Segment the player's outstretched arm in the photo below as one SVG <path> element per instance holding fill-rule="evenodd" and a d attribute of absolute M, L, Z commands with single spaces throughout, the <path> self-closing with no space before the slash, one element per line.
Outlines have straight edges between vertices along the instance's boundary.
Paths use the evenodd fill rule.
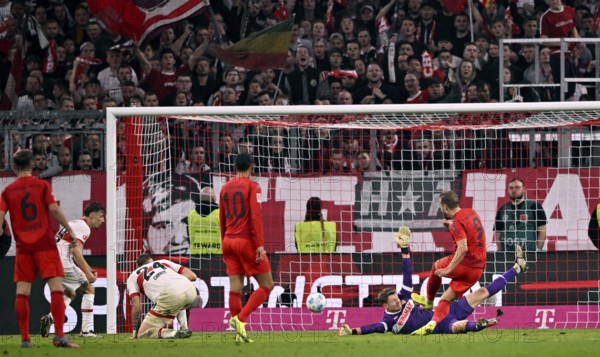
<path fill-rule="evenodd" d="M 400 247 L 403 255 L 403 259 L 407 254 L 409 257 L 410 251 L 409 247 L 410 243 L 411 237 L 411 232 L 410 228 L 405 226 L 401 226 L 396 234 L 395 232 L 394 234 L 394 238 Z"/>
<path fill-rule="evenodd" d="M 411 298 L 412 290 L 413 292 L 412 277 L 412 261 L 410 253 L 411 232 L 410 228 L 405 226 L 401 226 L 396 234 L 394 232 L 394 237 L 398 245 L 400 246 L 402 254 L 402 261 L 403 283 L 401 289 L 397 293 L 400 299 L 407 301 Z"/>
<path fill-rule="evenodd" d="M 340 336 L 344 336 L 353 335 L 352 330 L 349 325 L 345 324 L 341 324 L 340 328 L 338 330 L 338 335 Z"/>
<path fill-rule="evenodd" d="M 375 333 L 384 333 L 388 331 L 388 327 L 385 323 L 380 321 L 369 325 L 365 325 L 360 327 L 355 328 L 351 328 L 348 324 L 342 324 L 338 331 L 338 336 L 359 335 L 363 335 Z"/>

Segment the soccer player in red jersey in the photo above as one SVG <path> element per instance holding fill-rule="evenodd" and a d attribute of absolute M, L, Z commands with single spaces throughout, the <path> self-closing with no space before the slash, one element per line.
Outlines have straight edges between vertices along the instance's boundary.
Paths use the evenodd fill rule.
<path fill-rule="evenodd" d="M 480 217 L 473 209 L 460 207 L 457 194 L 451 191 L 447 191 L 440 194 L 440 208 L 444 216 L 443 224 L 450 230 L 455 246 L 455 251 L 452 255 L 442 258 L 435 262 L 429 276 L 426 300 L 418 294 L 413 294 L 413 299 L 417 303 L 424 305 L 431 310 L 433 306 L 433 301 L 442 281 L 442 277 L 452 278 L 448 289 L 444 292 L 432 318 L 430 322 L 411 334 L 416 335 L 426 335 L 432 333 L 436 326 L 448 315 L 451 303 L 458 298 L 462 297 L 465 292 L 479 280 L 486 265 L 486 235 Z"/>
<path fill-rule="evenodd" d="M 29 297 L 31 290 L 31 284 L 35 280 L 37 271 L 47 282 L 51 291 L 51 311 L 55 318 L 55 325 L 56 335 L 53 342 L 56 347 L 80 347 L 70 342 L 64 335 L 63 328 L 65 316 L 65 307 L 62 283 L 64 273 L 54 237 L 48 222 L 48 211 L 65 228 L 71 237 L 75 236 L 55 198 L 49 183 L 31 175 L 34 164 L 32 151 L 24 148 L 13 155 L 13 168 L 18 178 L 3 190 L 0 197 L 0 227 L 4 224 L 6 212 L 10 212 L 12 230 L 16 243 L 16 251 L 14 277 L 16 284 L 16 296 L 15 307 L 22 339 L 21 347 L 26 348 L 31 347 L 29 331 Z"/>
<path fill-rule="evenodd" d="M 248 336 L 245 329 L 246 321 L 249 315 L 268 298 L 273 286 L 273 281 L 270 264 L 264 246 L 261 207 L 261 190 L 259 185 L 250 179 L 254 164 L 254 158 L 248 153 L 239 153 L 234 161 L 237 175 L 226 183 L 222 188 L 220 194 L 220 222 L 223 253 L 223 258 L 226 265 L 226 271 L 230 281 L 229 305 L 231 316 L 232 316 L 228 324 L 236 330 L 236 341 L 253 342 Z M 243 288 L 244 276 L 254 276 L 260 287 L 252 293 L 246 304 L 242 309 L 241 293 Z"/>

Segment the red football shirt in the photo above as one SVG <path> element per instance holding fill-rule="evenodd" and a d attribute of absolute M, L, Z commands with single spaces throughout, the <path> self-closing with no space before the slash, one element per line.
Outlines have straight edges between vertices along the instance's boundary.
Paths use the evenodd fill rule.
<path fill-rule="evenodd" d="M 56 246 L 53 236 L 53 232 L 50 230 L 48 218 L 48 206 L 56 201 L 50 185 L 48 182 L 33 176 L 29 176 L 19 178 L 5 188 L 0 197 L 0 210 L 10 213 L 13 234 L 15 238 L 17 250 L 36 251 L 52 248 Z"/>
<path fill-rule="evenodd" d="M 416 95 L 407 99 L 406 100 L 404 104 L 421 104 L 428 103 L 430 95 L 429 96 L 429 92 L 426 88 L 425 90 L 421 91 Z"/>
<path fill-rule="evenodd" d="M 259 185 L 248 178 L 242 177 L 234 177 L 223 186 L 220 193 L 220 219 L 221 235 L 222 239 L 227 238 L 251 238 L 255 240 L 258 246 L 264 246 L 261 206 L 261 190 Z"/>
<path fill-rule="evenodd" d="M 153 92 L 156 94 L 160 101 L 164 100 L 167 96 L 171 94 L 176 93 L 177 89 L 175 85 L 177 78 L 180 74 L 191 72 L 187 64 L 183 66 L 175 69 L 175 72 L 171 74 L 167 74 L 153 69 L 148 75 L 145 80 L 148 84 Z"/>
<path fill-rule="evenodd" d="M 553 11 L 549 9 L 540 17 L 540 34 L 546 36 L 549 38 L 567 38 L 574 37 L 573 33 L 575 26 L 574 20 L 575 16 L 573 7 L 563 6 L 563 11 Z M 560 49 L 557 47 L 552 47 L 553 52 Z"/>
<path fill-rule="evenodd" d="M 473 209 L 467 208 L 463 208 L 453 217 L 453 221 L 449 228 L 456 248 L 456 242 L 467 239 L 467 243 L 468 251 L 460 264 L 467 265 L 476 268 L 486 268 L 486 238 L 485 231 L 479 216 Z"/>

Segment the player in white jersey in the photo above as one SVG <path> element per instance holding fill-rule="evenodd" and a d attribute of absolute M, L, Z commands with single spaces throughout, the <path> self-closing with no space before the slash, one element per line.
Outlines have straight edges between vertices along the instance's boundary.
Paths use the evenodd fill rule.
<path fill-rule="evenodd" d="M 72 300 L 75 298 L 76 292 L 83 294 L 81 305 L 82 318 L 81 337 L 92 338 L 96 337 L 94 331 L 90 328 L 93 324 L 93 311 L 95 288 L 93 284 L 97 278 L 97 273 L 89 265 L 85 260 L 83 256 L 83 246 L 90 236 L 92 229 L 97 229 L 104 223 L 105 209 L 101 203 L 94 201 L 88 204 L 84 209 L 84 216 L 80 219 L 70 221 L 69 224 L 75 233 L 76 237 L 69 237 L 65 229 L 62 228 L 56 233 L 55 238 L 64 271 L 64 277 L 63 282 L 65 307 L 69 306 Z M 50 328 L 53 322 L 52 314 L 42 316 L 40 324 L 40 332 L 43 337 L 48 337 Z"/>
<path fill-rule="evenodd" d="M 193 282 L 197 278 L 195 273 L 188 268 L 168 260 L 160 260 L 154 261 L 149 254 L 141 254 L 137 260 L 138 268 L 127 278 L 127 290 L 132 305 L 131 314 L 131 319 L 134 325 L 133 338 L 185 338 L 190 337 L 192 333 L 188 328 L 187 321 L 186 308 L 202 307 L 202 301 Z M 141 295 L 148 297 L 154 305 L 142 320 Z M 177 331 L 163 328 L 172 321 L 176 316 L 181 328 Z"/>

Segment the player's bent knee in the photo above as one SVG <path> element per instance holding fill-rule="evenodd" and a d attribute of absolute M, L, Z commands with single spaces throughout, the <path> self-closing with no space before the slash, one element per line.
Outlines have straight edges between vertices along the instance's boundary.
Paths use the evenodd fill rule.
<path fill-rule="evenodd" d="M 52 277 L 47 280 L 47 283 L 51 291 L 56 291 L 63 290 L 62 282 L 63 284 L 63 278 L 61 277 Z"/>
<path fill-rule="evenodd" d="M 71 299 L 75 299 L 74 298 L 76 294 L 75 292 L 67 288 L 65 289 L 64 290 L 64 295 Z"/>
<path fill-rule="evenodd" d="M 201 308 L 203 305 L 203 301 L 201 297 L 199 296 L 197 296 L 194 301 L 189 307 L 190 308 Z"/>
<path fill-rule="evenodd" d="M 87 283 L 89 284 L 84 284 L 81 289 L 84 294 L 95 294 L 95 286 L 92 284 L 91 284 Z"/>

